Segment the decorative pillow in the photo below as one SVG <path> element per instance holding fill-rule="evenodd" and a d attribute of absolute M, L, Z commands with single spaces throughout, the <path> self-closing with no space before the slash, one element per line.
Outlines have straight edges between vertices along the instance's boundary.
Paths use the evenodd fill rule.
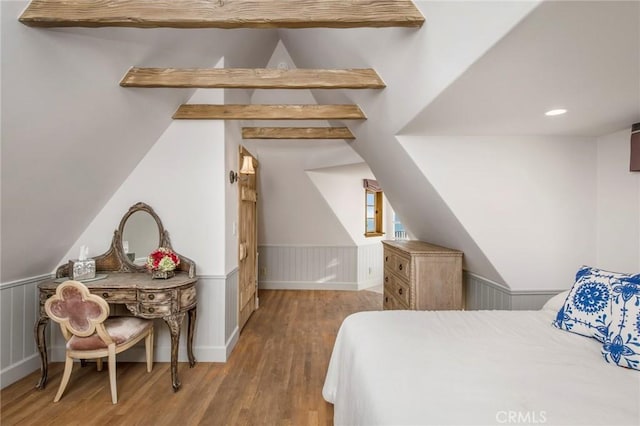
<path fill-rule="evenodd" d="M 566 290 L 557 294 L 553 296 L 545 303 L 541 309 L 547 311 L 551 311 L 555 313 L 564 306 L 564 303 L 569 293 L 569 290 Z"/>
<path fill-rule="evenodd" d="M 586 266 L 582 266 L 577 272 L 575 282 L 568 295 L 562 307 L 558 312 L 553 325 L 558 328 L 585 336 L 595 338 L 601 342 L 605 341 L 611 321 L 611 309 L 612 287 L 623 279 L 631 277 L 631 275 L 606 271 Z"/>
<path fill-rule="evenodd" d="M 639 370 L 640 358 L 640 274 L 621 279 L 612 286 L 612 310 L 610 326 L 602 347 L 602 353 L 605 360 L 623 367 Z"/>

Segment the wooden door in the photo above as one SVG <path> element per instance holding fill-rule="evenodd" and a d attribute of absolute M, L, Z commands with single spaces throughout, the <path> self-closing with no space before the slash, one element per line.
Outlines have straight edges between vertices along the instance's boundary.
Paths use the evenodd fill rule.
<path fill-rule="evenodd" d="M 240 147 L 239 165 L 242 165 L 244 156 L 249 156 L 252 160 L 256 174 L 239 174 L 239 224 L 238 228 L 239 266 L 239 328 L 242 329 L 251 315 L 258 308 L 257 275 L 257 184 L 258 162 L 246 149 Z"/>

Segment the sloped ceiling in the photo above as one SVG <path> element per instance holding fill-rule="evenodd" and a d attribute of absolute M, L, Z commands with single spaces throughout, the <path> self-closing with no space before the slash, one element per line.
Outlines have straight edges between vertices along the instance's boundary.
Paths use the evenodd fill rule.
<path fill-rule="evenodd" d="M 400 134 L 463 135 L 566 135 L 598 136 L 626 128 L 640 119 L 640 2 L 591 1 L 587 2 L 554 1 L 543 3 L 417 115 Z M 569 113 L 561 117 L 547 118 L 543 113 L 553 108 L 567 108 Z"/>
<path fill-rule="evenodd" d="M 369 118 L 365 123 L 347 123 L 358 139 L 349 145 L 370 166 L 404 225 L 418 238 L 464 250 L 467 269 L 504 284 L 500 271 L 477 243 L 438 190 L 398 140 L 397 135 L 425 136 L 432 133 L 503 134 L 536 134 L 596 134 L 621 125 L 623 120 L 640 121 L 632 95 L 638 84 L 637 74 L 638 2 L 543 2 L 533 1 L 461 2 L 415 1 L 428 21 L 420 30 L 410 29 L 202 30 L 78 29 L 46 30 L 23 27 L 16 19 L 26 2 L 2 2 L 2 270 L 0 278 L 3 282 L 49 272 L 166 128 L 176 107 L 190 96 L 190 90 L 162 89 L 123 89 L 116 85 L 129 65 L 190 67 L 211 66 L 225 55 L 225 66 L 264 67 L 279 37 L 298 66 L 309 68 L 374 67 L 388 85 L 384 91 L 314 91 L 315 100 L 325 103 L 358 102 Z M 571 101 L 570 114 L 550 125 L 531 115 L 547 103 Z M 327 144 L 330 152 L 323 159 L 309 151 L 305 161 L 329 163 L 339 156 L 337 148 Z M 274 144 L 272 154 L 286 155 L 282 145 Z M 546 98 L 542 94 L 568 94 L 573 96 Z M 530 95 L 535 102 L 527 106 L 520 101 Z M 495 103 L 495 114 L 487 109 L 487 99 Z M 606 60 L 593 63 L 599 54 Z M 613 113 L 604 112 L 604 103 Z"/>
<path fill-rule="evenodd" d="M 260 161 L 259 185 L 258 226 L 258 241 L 260 245 L 286 245 L 351 246 L 356 244 L 349 232 L 339 218 L 338 214 L 325 199 L 306 173 L 307 170 L 328 165 L 362 162 L 362 160 L 344 140 L 246 140 L 241 143 Z M 251 99 L 252 104 L 315 104 L 316 100 L 309 90 L 255 90 Z M 298 68 L 282 43 L 278 43 L 267 65 L 268 68 L 285 67 L 291 69 Z M 308 121 L 260 121 L 242 121 L 245 126 L 326 126 L 328 122 Z"/>
<path fill-rule="evenodd" d="M 20 24 L 17 19 L 27 2 L 2 2 L 2 131 L 2 265 L 0 279 L 4 282 L 50 272 L 60 259 L 171 122 L 171 116 L 179 104 L 187 100 L 193 91 L 184 89 L 126 89 L 118 86 L 119 81 L 129 67 L 134 65 L 157 66 L 211 67 L 224 55 L 228 66 L 264 66 L 277 41 L 277 33 L 273 31 L 228 30 L 59 29 L 33 29 Z"/>

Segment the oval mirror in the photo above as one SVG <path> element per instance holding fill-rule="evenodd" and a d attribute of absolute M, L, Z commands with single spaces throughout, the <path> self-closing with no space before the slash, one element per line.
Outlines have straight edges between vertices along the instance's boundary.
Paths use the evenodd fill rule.
<path fill-rule="evenodd" d="M 122 246 L 128 261 L 138 266 L 144 266 L 148 255 L 154 250 L 160 246 L 160 229 L 154 217 L 149 213 L 143 210 L 139 210 L 132 213 L 127 219 L 122 232 Z"/>

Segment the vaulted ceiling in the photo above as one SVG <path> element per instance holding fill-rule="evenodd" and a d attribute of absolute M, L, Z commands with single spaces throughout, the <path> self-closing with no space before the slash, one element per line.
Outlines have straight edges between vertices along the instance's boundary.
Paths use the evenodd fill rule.
<path fill-rule="evenodd" d="M 422 28 L 284 29 L 263 30 L 92 28 L 43 29 L 26 27 L 16 20 L 28 2 L 2 2 L 2 282 L 50 271 L 167 127 L 176 108 L 190 98 L 193 88 L 147 89 L 118 87 L 118 82 L 131 66 L 196 68 L 211 67 L 223 56 L 226 67 L 263 68 L 280 39 L 299 68 L 374 68 L 388 86 L 383 91 L 313 90 L 317 103 L 359 105 L 369 119 L 364 122 L 335 122 L 331 125 L 348 126 L 357 139 L 349 144 L 368 165 L 382 184 L 395 210 L 416 237 L 464 249 L 468 268 L 493 280 L 510 283 L 512 278 L 503 276 L 499 260 L 477 243 L 472 231 L 459 218 L 398 140 L 398 135 L 478 134 L 559 135 L 599 135 L 640 121 L 638 2 L 415 2 L 428 21 Z M 560 104 L 570 110 L 569 115 L 552 122 L 541 118 L 542 109 Z M 23 258 L 37 251 L 30 263 Z"/>

